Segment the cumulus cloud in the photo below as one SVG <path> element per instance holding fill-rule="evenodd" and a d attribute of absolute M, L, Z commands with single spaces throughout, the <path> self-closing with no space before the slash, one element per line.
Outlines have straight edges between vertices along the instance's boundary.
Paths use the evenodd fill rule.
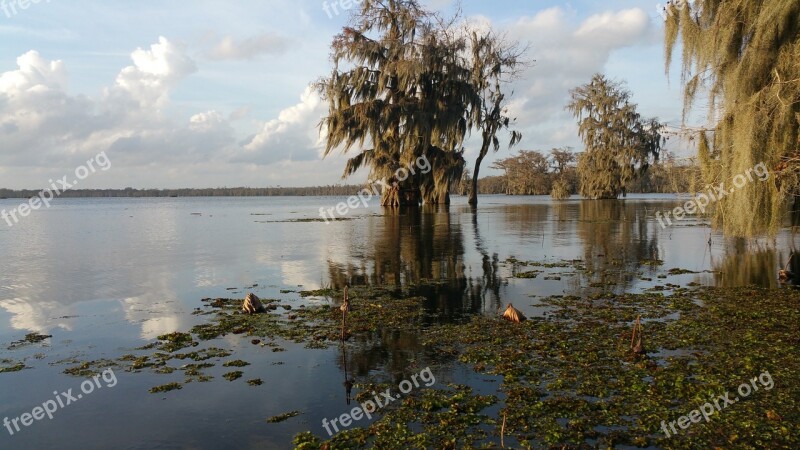
<path fill-rule="evenodd" d="M 0 165 L 18 165 L 28 162 L 32 164 L 40 164 L 59 153 L 54 147 L 59 146 L 62 152 L 71 152 L 75 150 L 74 141 L 86 138 L 95 129 L 102 126 L 103 118 L 91 115 L 95 105 L 84 97 L 70 97 L 65 92 L 68 80 L 65 64 L 61 61 L 48 61 L 35 51 L 30 51 L 17 58 L 17 69 L 0 74 L 0 134 L 3 140 L 3 151 L 0 157 Z"/>
<path fill-rule="evenodd" d="M 11 96 L 17 94 L 22 94 L 29 91 L 43 92 L 62 89 L 66 88 L 66 71 L 62 61 L 46 61 L 37 51 L 30 51 L 17 58 L 18 70 L 3 73 L 0 77 L 0 92 L 6 92 Z"/>
<path fill-rule="evenodd" d="M 130 55 L 134 65 L 126 67 L 117 75 L 115 88 L 109 93 L 113 96 L 122 93 L 126 94 L 142 108 L 160 108 L 164 106 L 169 92 L 183 79 L 198 70 L 195 63 L 185 54 L 184 50 L 161 36 L 158 43 L 151 46 L 149 50 L 139 48 Z"/>
<path fill-rule="evenodd" d="M 218 167 L 222 163 L 268 164 L 288 159 L 307 160 L 317 159 L 316 124 L 322 115 L 319 97 L 309 91 L 302 96 L 300 103 L 281 112 L 276 119 L 257 124 L 256 133 L 242 146 L 230 121 L 242 120 L 252 112 L 249 106 L 241 107 L 228 113 L 212 110 L 194 113 L 184 120 L 165 114 L 171 106 L 170 95 L 179 84 L 199 69 L 182 47 L 161 36 L 150 48 L 139 48 L 131 53 L 132 64 L 121 69 L 111 85 L 96 98 L 69 94 L 67 65 L 61 60 L 48 60 L 35 51 L 30 51 L 17 58 L 17 69 L 0 73 L 0 135 L 5 147 L 0 156 L 0 166 L 26 168 L 26 179 L 30 181 L 31 175 L 42 174 L 40 184 L 102 151 L 108 151 L 116 170 L 135 170 L 136 166 L 175 165 L 159 173 L 167 177 L 176 170 L 176 165 L 192 166 L 210 161 Z M 149 183 L 159 184 L 158 180 L 148 179 Z M 24 187 L 37 187 L 28 183 Z"/>
<path fill-rule="evenodd" d="M 565 136 L 577 136 L 577 132 L 572 126 L 572 133 L 565 132 L 572 120 L 564 108 L 569 98 L 569 90 L 588 81 L 594 73 L 603 72 L 613 52 L 626 47 L 650 43 L 655 32 L 648 15 L 640 8 L 628 9 L 615 12 L 605 12 L 593 15 L 578 23 L 573 23 L 568 12 L 558 6 L 540 11 L 535 16 L 522 17 L 506 29 L 509 38 L 531 44 L 527 56 L 535 61 L 510 87 L 515 93 L 509 106 L 509 115 L 518 119 L 518 128 L 523 130 L 526 144 L 563 146 Z"/>
<path fill-rule="evenodd" d="M 611 47 L 621 47 L 631 45 L 635 42 L 640 42 L 650 28 L 650 18 L 642 9 L 636 8 L 613 12 L 606 12 L 589 17 L 574 33 L 575 38 L 586 44 L 597 43 L 602 46 Z"/>
<path fill-rule="evenodd" d="M 197 70 L 193 61 L 176 45 L 162 37 L 148 49 L 138 49 L 131 53 L 132 65 L 122 69 L 111 86 L 97 99 L 70 95 L 67 90 L 68 74 L 63 61 L 48 61 L 35 51 L 29 51 L 17 59 L 17 69 L 0 74 L 0 130 L 5 144 L 0 159 L 1 165 L 37 167 L 40 171 L 55 167 L 61 171 L 86 161 L 90 157 L 127 140 L 147 141 L 154 136 L 175 134 L 176 130 L 169 120 L 162 117 L 161 111 L 167 104 L 171 90 L 182 80 Z M 164 150 L 162 143 L 155 143 L 159 152 Z M 143 151 L 140 156 L 152 156 L 152 152 Z"/>
<path fill-rule="evenodd" d="M 280 112 L 278 118 L 265 122 L 258 133 L 250 139 L 243 147 L 243 151 L 235 160 L 239 162 L 252 162 L 262 164 L 267 164 L 284 159 L 288 153 L 290 160 L 295 161 L 318 159 L 323 146 L 317 126 L 326 111 L 327 105 L 310 86 L 302 95 L 299 103 Z"/>
<path fill-rule="evenodd" d="M 245 60 L 252 59 L 265 54 L 279 54 L 285 52 L 289 47 L 289 42 L 287 39 L 272 33 L 264 33 L 256 36 L 237 41 L 228 35 L 207 52 L 207 57 L 214 60 Z"/>

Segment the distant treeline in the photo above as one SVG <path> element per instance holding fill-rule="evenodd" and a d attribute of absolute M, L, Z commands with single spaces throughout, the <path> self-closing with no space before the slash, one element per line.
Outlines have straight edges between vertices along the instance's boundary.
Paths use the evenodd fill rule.
<path fill-rule="evenodd" d="M 355 185 L 333 185 L 329 186 L 303 187 L 271 187 L 261 188 L 239 187 L 202 188 L 194 189 L 189 188 L 173 189 L 136 189 L 132 188 L 118 189 L 77 189 L 64 192 L 59 197 L 72 198 L 82 198 L 87 197 L 100 198 L 105 197 L 109 198 L 122 197 L 140 198 L 149 197 L 245 197 L 268 196 L 348 196 L 356 193 L 363 187 Z M 13 190 L 0 188 L 0 198 L 29 198 L 36 195 L 41 191 L 29 190 Z"/>
<path fill-rule="evenodd" d="M 547 158 L 538 152 L 522 151 L 519 156 L 497 161 L 495 167 L 506 171 L 505 175 L 483 177 L 478 180 L 478 189 L 480 194 L 537 195 L 550 195 L 553 184 L 560 179 L 564 180 L 570 195 L 578 192 L 578 178 L 571 161 L 558 165 L 558 158 Z M 274 196 L 347 196 L 356 194 L 365 187 L 361 185 L 330 185 L 311 187 L 269 187 L 261 188 L 239 187 L 163 189 L 79 189 L 66 191 L 59 197 L 74 198 L 116 198 L 123 197 L 134 198 L 157 197 L 251 197 Z M 669 157 L 651 166 L 648 171 L 630 186 L 629 193 L 684 193 L 693 191 L 693 184 L 699 173 L 699 168 L 694 164 L 685 162 L 679 163 Z M 0 188 L 0 198 L 28 198 L 38 195 L 39 191 L 29 190 L 13 190 Z M 466 195 L 469 184 L 468 173 L 458 186 L 453 186 L 452 193 Z"/>

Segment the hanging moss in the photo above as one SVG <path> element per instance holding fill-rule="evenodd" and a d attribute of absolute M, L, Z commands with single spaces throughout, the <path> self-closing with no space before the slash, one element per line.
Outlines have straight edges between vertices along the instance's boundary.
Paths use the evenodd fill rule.
<path fill-rule="evenodd" d="M 667 72 L 679 41 L 682 47 L 682 80 L 684 87 L 684 123 L 696 100 L 708 97 L 710 132 L 700 131 L 698 150 L 703 169 L 703 181 L 709 185 L 730 184 L 733 178 L 762 162 L 773 172 L 766 182 L 755 181 L 733 191 L 714 205 L 714 222 L 728 235 L 751 236 L 765 232 L 775 234 L 782 224 L 788 201 L 800 193 L 800 41 L 800 2 L 783 0 L 737 1 L 698 0 L 679 9 L 669 5 L 664 34 Z"/>

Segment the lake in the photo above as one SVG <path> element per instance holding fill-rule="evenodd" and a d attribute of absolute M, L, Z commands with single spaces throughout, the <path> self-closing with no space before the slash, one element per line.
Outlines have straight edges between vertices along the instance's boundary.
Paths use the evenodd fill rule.
<path fill-rule="evenodd" d="M 333 301 L 323 296 L 301 298 L 298 291 L 349 285 L 410 286 L 427 299 L 425 307 L 432 321 L 456 322 L 477 314 L 495 314 L 510 301 L 530 317 L 545 314 L 534 299 L 554 295 L 588 295 L 598 292 L 638 292 L 655 287 L 686 284 L 778 287 L 776 273 L 791 257 L 794 239 L 787 229 L 774 239 L 730 240 L 711 230 L 706 221 L 689 218 L 664 229 L 653 216 L 683 203 L 672 195 L 632 195 L 622 201 L 552 201 L 546 197 L 482 196 L 477 211 L 467 206 L 465 197 L 454 197 L 452 206 L 395 212 L 374 205 L 353 210 L 343 220 L 323 224 L 318 211 L 347 199 L 330 197 L 117 199 L 59 199 L 50 209 L 35 211 L 12 227 L 0 224 L 0 359 L 24 363 L 26 370 L 0 374 L 0 417 L 15 418 L 70 388 L 77 392 L 83 378 L 63 374 L 64 369 L 84 361 L 111 360 L 156 340 L 158 335 L 187 330 L 207 319 L 196 311 L 207 298 L 243 298 L 249 291 L 295 308 Z M 281 352 L 232 334 L 213 342 L 251 364 L 241 369 L 247 378 L 261 378 L 263 386 L 223 380 L 221 363 L 208 372 L 213 381 L 186 383 L 181 390 L 150 395 L 149 388 L 171 381 L 182 381 L 184 376 L 115 370 L 116 384 L 102 387 L 12 435 L 0 428 L 0 449 L 99 448 L 217 449 L 290 448 L 293 435 L 305 430 L 326 438 L 321 420 L 349 410 L 342 385 L 346 369 L 355 377 L 397 375 L 409 360 L 425 361 L 417 336 L 391 336 L 355 343 L 343 360 L 339 348 L 309 349 L 292 342 L 281 343 Z M 496 380 L 478 379 L 466 365 L 452 363 L 436 372 L 437 379 L 471 384 L 481 391 L 493 391 Z M 11 345 L 31 332 L 53 335 L 43 343 Z M 266 418 L 296 410 L 302 414 L 281 423 L 266 423 Z M 0 209 L 16 207 L 20 199 L 0 200 Z M 587 270 L 570 270 L 577 263 Z"/>

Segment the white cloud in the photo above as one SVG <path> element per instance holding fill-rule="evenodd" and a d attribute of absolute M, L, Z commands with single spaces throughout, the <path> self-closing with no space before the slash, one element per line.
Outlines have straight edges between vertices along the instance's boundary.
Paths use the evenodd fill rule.
<path fill-rule="evenodd" d="M 0 92 L 7 92 L 10 96 L 16 94 L 22 94 L 26 92 L 44 92 L 66 88 L 66 71 L 62 61 L 47 61 L 37 52 L 32 50 L 17 58 L 18 70 L 3 73 L 0 77 Z"/>
<path fill-rule="evenodd" d="M 558 6 L 540 11 L 536 15 L 521 18 L 507 28 L 508 37 L 531 45 L 526 57 L 536 60 L 509 88 L 515 92 L 508 110 L 511 117 L 517 117 L 517 128 L 523 131 L 523 146 L 527 148 L 540 148 L 546 151 L 548 146 L 558 146 L 575 143 L 577 131 L 573 125 L 571 134 L 564 131 L 574 121 L 564 109 L 569 97 L 569 90 L 588 81 L 594 73 L 603 72 L 613 52 L 626 47 L 651 42 L 653 27 L 647 14 L 640 8 L 595 14 L 576 24 L 571 22 L 569 13 Z M 572 135 L 573 142 L 565 142 L 563 137 Z"/>
<path fill-rule="evenodd" d="M 235 160 L 241 162 L 253 162 L 261 164 L 268 164 L 283 159 L 288 155 L 290 160 L 295 161 L 311 160 L 320 158 L 323 145 L 317 126 L 326 111 L 327 105 L 310 86 L 302 95 L 299 103 L 280 112 L 278 118 L 264 123 L 260 131 L 243 146 L 244 150 Z"/>
<path fill-rule="evenodd" d="M 252 59 L 265 54 L 279 54 L 285 52 L 289 46 L 289 42 L 287 39 L 272 33 L 262 33 L 260 35 L 238 41 L 229 36 L 225 37 L 211 49 L 207 52 L 207 56 L 211 59 L 218 60 L 245 60 Z"/>
<path fill-rule="evenodd" d="M 174 87 L 184 78 L 197 71 L 195 63 L 184 53 L 183 49 L 161 36 L 158 43 L 151 46 L 149 50 L 139 48 L 130 55 L 134 64 L 121 70 L 116 79 L 116 87 L 109 93 L 113 96 L 121 91 L 129 95 L 132 100 L 138 103 L 141 108 L 160 108 L 164 106 L 169 92 Z"/>
<path fill-rule="evenodd" d="M 595 45 L 610 48 L 617 48 L 632 45 L 643 40 L 642 38 L 647 36 L 651 24 L 649 16 L 642 9 L 636 8 L 613 12 L 606 12 L 592 16 L 582 23 L 578 30 L 574 34 L 575 38 L 588 46 Z"/>
<path fill-rule="evenodd" d="M 164 170 L 148 170 L 147 185 L 170 185 L 172 175 L 181 174 L 184 180 L 197 179 L 186 170 L 210 162 L 217 167 L 226 164 L 237 166 L 244 164 L 264 165 L 289 160 L 302 161 L 318 159 L 319 141 L 316 125 L 325 108 L 318 96 L 309 89 L 302 95 L 300 104 L 282 110 L 276 119 L 257 124 L 257 132 L 244 144 L 238 144 L 237 132 L 229 121 L 244 119 L 252 111 L 248 105 L 225 114 L 216 110 L 193 113 L 183 122 L 166 113 L 173 107 L 169 96 L 178 85 L 199 69 L 182 47 L 163 37 L 147 49 L 139 48 L 131 53 L 132 64 L 120 70 L 113 83 L 97 98 L 70 95 L 67 90 L 68 75 L 64 61 L 49 61 L 33 50 L 17 58 L 17 69 L 0 73 L 0 135 L 5 145 L 0 157 L 0 165 L 27 168 L 24 187 L 37 187 L 102 151 L 108 151 L 109 158 L 114 161 L 114 180 L 123 179 L 119 171 L 133 171 L 141 176 L 136 167 L 160 165 Z M 42 174 L 39 179 L 30 179 L 34 174 Z M 143 186 L 141 180 L 130 185 Z"/>

